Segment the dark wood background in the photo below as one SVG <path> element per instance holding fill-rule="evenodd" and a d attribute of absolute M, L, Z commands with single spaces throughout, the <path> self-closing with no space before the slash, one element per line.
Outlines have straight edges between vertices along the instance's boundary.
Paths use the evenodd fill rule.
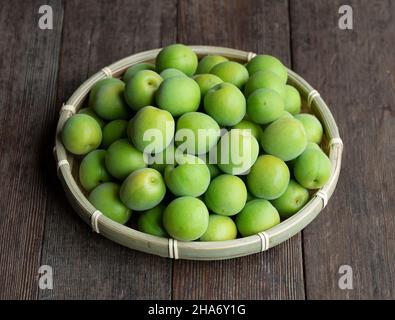
<path fill-rule="evenodd" d="M 19 1 L 3 0 L 0 10 L 0 298 L 11 299 L 281 299 L 395 299 L 395 293 L 395 59 L 395 2 L 391 0 L 349 0 L 353 10 L 353 30 L 338 29 L 339 7 L 345 1 L 289 0 L 260 1 L 256 0 L 182 0 L 56 1 Z M 345 146 L 341 176 L 336 192 L 327 207 L 316 220 L 301 233 L 279 246 L 264 253 L 228 261 L 214 262 L 172 261 L 123 248 L 94 233 L 76 215 L 67 201 L 56 175 L 52 152 L 54 132 L 60 106 L 85 79 L 101 68 L 125 56 L 144 50 L 160 47 L 174 42 L 223 46 L 276 55 L 318 89 L 330 107 L 338 123 Z M 38 268 L 43 264 L 52 265 L 54 273 L 54 290 L 40 290 L 38 286 Z M 50 3 L 54 12 L 54 30 L 38 29 L 38 7 Z M 350 265 L 353 269 L 353 290 L 341 290 L 338 285 L 340 265 Z"/>

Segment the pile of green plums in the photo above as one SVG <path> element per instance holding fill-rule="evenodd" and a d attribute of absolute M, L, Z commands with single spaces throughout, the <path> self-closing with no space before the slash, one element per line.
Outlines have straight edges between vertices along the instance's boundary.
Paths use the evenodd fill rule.
<path fill-rule="evenodd" d="M 79 168 L 79 181 L 93 206 L 114 221 L 132 226 L 143 232 L 160 237 L 169 237 L 184 241 L 224 241 L 255 234 L 271 228 L 298 212 L 308 201 L 313 190 L 321 188 L 329 179 L 331 172 L 330 160 L 320 147 L 324 131 L 320 122 L 313 114 L 301 113 L 302 103 L 299 91 L 287 83 L 288 71 L 277 58 L 269 55 L 258 55 L 246 64 L 216 55 L 208 55 L 199 59 L 190 48 L 181 44 L 174 44 L 161 49 L 154 64 L 149 62 L 132 65 L 120 78 L 107 78 L 96 83 L 91 89 L 86 106 L 66 121 L 62 131 L 62 140 L 67 151 L 82 158 Z"/>

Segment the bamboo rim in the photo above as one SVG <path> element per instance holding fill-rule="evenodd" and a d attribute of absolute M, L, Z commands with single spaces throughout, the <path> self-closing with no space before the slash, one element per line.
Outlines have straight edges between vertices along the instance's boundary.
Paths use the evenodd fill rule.
<path fill-rule="evenodd" d="M 88 224 L 96 227 L 92 228 L 112 241 L 133 249 L 156 255 L 178 259 L 207 260 L 218 260 L 234 258 L 264 251 L 281 243 L 295 235 L 310 223 L 326 205 L 333 193 L 340 174 L 343 146 L 336 123 L 327 105 L 312 86 L 296 73 L 288 69 L 288 82 L 297 88 L 310 107 L 311 111 L 319 118 L 323 125 L 325 134 L 329 142 L 329 156 L 332 166 L 331 178 L 310 200 L 299 212 L 272 228 L 258 234 L 238 239 L 218 242 L 186 242 L 149 235 L 115 222 L 99 213 L 83 194 L 72 174 L 73 164 L 73 156 L 67 153 L 61 141 L 60 134 L 65 121 L 77 110 L 81 107 L 91 88 L 97 81 L 110 77 L 119 77 L 129 67 L 137 63 L 154 61 L 157 54 L 161 49 L 154 49 L 129 56 L 114 63 L 98 72 L 85 81 L 72 95 L 61 110 L 56 132 L 54 153 L 58 168 L 58 174 L 67 197 L 77 213 Z M 220 47 L 206 46 L 189 46 L 199 57 L 209 54 L 218 54 L 237 61 L 244 62 L 248 61 L 254 57 L 255 53 Z"/>

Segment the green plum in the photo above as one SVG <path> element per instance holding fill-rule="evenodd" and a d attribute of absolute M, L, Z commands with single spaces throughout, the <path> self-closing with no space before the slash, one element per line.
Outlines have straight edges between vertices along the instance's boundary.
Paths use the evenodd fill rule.
<path fill-rule="evenodd" d="M 166 47 L 161 50 L 158 55 L 156 59 L 156 67 L 159 73 L 168 68 L 173 68 L 177 69 L 181 71 L 188 76 L 192 76 L 195 72 L 197 68 L 198 64 L 198 60 L 197 55 L 193 52 L 191 48 L 181 44 L 174 44 Z"/>
<path fill-rule="evenodd" d="M 246 111 L 246 101 L 242 92 L 234 85 L 229 83 L 221 83 L 208 90 L 204 98 L 204 108 L 207 114 L 216 120 L 219 125 L 226 126 L 232 126 L 237 124 L 244 118 Z"/>
<path fill-rule="evenodd" d="M 263 88 L 253 91 L 249 96 L 247 100 L 247 113 L 250 119 L 254 122 L 258 124 L 267 124 L 276 120 L 282 116 L 284 111 L 284 103 L 283 99 L 278 92 L 268 88 Z"/>
<path fill-rule="evenodd" d="M 128 68 L 126 72 L 124 74 L 122 80 L 126 83 L 138 72 L 142 70 L 150 70 L 155 71 L 156 69 L 155 65 L 151 63 L 139 63 L 137 64 L 132 66 Z"/>
<path fill-rule="evenodd" d="M 163 179 L 161 175 L 157 170 L 150 168 L 142 168 L 133 172 L 126 178 L 121 187 L 120 192 L 120 197 L 123 203 L 129 208 L 133 210 L 144 211 L 152 208 L 158 205 L 164 198 L 166 191 L 166 187 Z"/>
<path fill-rule="evenodd" d="M 101 128 L 103 128 L 106 124 L 106 122 L 97 115 L 93 110 L 94 109 L 88 108 L 83 108 L 78 111 L 78 114 L 85 114 L 90 116 L 94 118 L 98 123 Z"/>
<path fill-rule="evenodd" d="M 270 200 L 278 198 L 286 191 L 290 178 L 290 173 L 288 168 L 284 161 L 276 157 L 269 155 L 260 155 L 252 167 L 247 177 L 247 185 L 249 190 L 255 197 Z"/>
<path fill-rule="evenodd" d="M 225 61 L 214 66 L 209 72 L 217 76 L 225 82 L 234 84 L 236 86 L 240 89 L 242 89 L 246 83 L 248 79 L 249 75 L 247 69 L 242 64 L 232 61 Z"/>
<path fill-rule="evenodd" d="M 139 151 L 129 143 L 128 139 L 120 139 L 111 144 L 107 151 L 105 159 L 106 168 L 107 168 L 111 175 L 120 180 L 123 180 L 131 173 L 136 170 L 146 167 L 146 162 L 143 153 Z"/>
<path fill-rule="evenodd" d="M 138 230 L 145 233 L 156 236 L 161 237 L 168 237 L 166 230 L 164 229 L 162 220 L 163 218 L 163 214 L 165 207 L 163 204 L 159 204 L 159 205 L 142 213 L 139 217 L 138 222 Z"/>
<path fill-rule="evenodd" d="M 121 224 L 125 224 L 130 219 L 132 212 L 124 205 L 120 199 L 119 194 L 120 188 L 118 184 L 111 182 L 107 182 L 97 186 L 90 194 L 88 198 L 92 205 L 104 215 L 112 220 L 117 222 Z"/>
<path fill-rule="evenodd" d="M 288 161 L 296 158 L 305 150 L 307 143 L 307 137 L 303 126 L 299 120 L 287 118 L 282 118 L 271 123 L 264 131 L 261 140 L 261 144 L 265 152 L 280 158 L 285 161 Z"/>
<path fill-rule="evenodd" d="M 63 144 L 68 151 L 76 155 L 84 155 L 95 149 L 100 145 L 102 138 L 102 132 L 100 127 L 97 121 L 93 118 L 85 114 L 75 114 L 68 119 L 63 126 L 61 135 Z"/>
<path fill-rule="evenodd" d="M 314 147 L 309 147 L 295 160 L 294 167 L 294 174 L 295 178 L 300 185 L 306 188 L 311 189 L 317 189 L 322 187 L 329 180 L 331 173 L 331 163 L 327 155 L 323 151 L 318 149 Z"/>
<path fill-rule="evenodd" d="M 236 218 L 236 222 L 237 228 L 240 234 L 244 237 L 250 236 L 269 229 L 279 224 L 280 222 L 280 218 L 279 214 L 276 209 L 269 201 L 261 199 L 256 199 L 248 202 L 242 211 L 238 214 Z"/>
<path fill-rule="evenodd" d="M 268 88 L 273 90 L 280 94 L 283 99 L 285 95 L 285 86 L 282 80 L 275 74 L 271 72 L 267 71 L 258 71 L 252 75 L 248 80 L 245 86 L 244 92 L 247 97 L 253 92 L 258 89 L 264 88 Z"/>
<path fill-rule="evenodd" d="M 222 56 L 216 55 L 207 55 L 199 61 L 197 71 L 196 69 L 196 74 L 205 74 L 209 73 L 212 68 L 216 65 L 223 62 L 228 61 L 228 59 Z"/>
<path fill-rule="evenodd" d="M 199 85 L 191 78 L 178 76 L 164 80 L 156 93 L 156 101 L 159 108 L 166 110 L 174 116 L 179 116 L 187 112 L 191 112 L 195 111 L 199 108 L 201 96 L 200 89 Z"/>
<path fill-rule="evenodd" d="M 127 131 L 129 139 L 130 139 L 135 147 L 140 151 L 148 154 L 161 152 L 170 145 L 174 136 L 175 123 L 173 117 L 168 111 L 159 109 L 150 105 L 139 110 L 135 116 L 130 120 Z"/>
<path fill-rule="evenodd" d="M 151 70 L 141 70 L 136 73 L 127 83 L 125 87 L 125 99 L 128 104 L 132 110 L 136 111 L 146 106 L 152 105 L 155 99 L 155 93 L 163 80 L 160 75 L 155 72 Z"/>
<path fill-rule="evenodd" d="M 209 216 L 208 210 L 203 202 L 196 198 L 187 196 L 183 197 L 177 198 L 168 205 L 164 211 L 163 216 L 163 225 L 170 236 L 175 239 L 185 241 L 190 241 L 198 239 L 206 232 L 208 226 Z"/>
<path fill-rule="evenodd" d="M 284 85 L 287 82 L 288 74 L 286 67 L 282 63 L 281 61 L 274 57 L 269 55 L 256 55 L 247 65 L 247 69 L 250 75 L 252 75 L 260 71 L 269 71 L 277 75 L 281 80 Z"/>
<path fill-rule="evenodd" d="M 106 150 L 94 150 L 85 156 L 81 162 L 79 169 L 79 179 L 81 184 L 86 191 L 89 192 L 102 183 L 111 181 L 111 177 L 106 168 L 105 162 Z"/>
<path fill-rule="evenodd" d="M 322 139 L 323 133 L 323 128 L 321 123 L 320 122 L 314 115 L 310 114 L 302 113 L 303 114 L 299 114 L 295 115 L 295 118 L 301 122 L 305 130 L 307 137 L 307 141 L 315 143 L 320 144 Z"/>
<path fill-rule="evenodd" d="M 208 226 L 206 232 L 200 237 L 200 241 L 220 241 L 231 240 L 236 239 L 237 235 L 237 228 L 235 222 L 230 217 L 221 215 L 214 214 L 210 214 L 209 217 Z"/>
<path fill-rule="evenodd" d="M 225 173 L 236 175 L 245 174 L 255 162 L 259 153 L 259 145 L 257 141 L 250 131 L 239 129 L 232 129 L 222 136 L 217 149 L 217 166 Z"/>
<path fill-rule="evenodd" d="M 285 110 L 292 114 L 293 115 L 300 113 L 301 109 L 301 97 L 299 91 L 294 87 L 290 85 L 286 85 L 285 88 L 285 101 L 284 99 L 285 105 Z"/>
<path fill-rule="evenodd" d="M 114 120 L 105 125 L 103 129 L 102 130 L 102 144 L 101 144 L 103 148 L 108 148 L 111 144 L 117 140 L 124 138 L 127 138 L 127 131 L 128 121 L 120 119 L 118 120 Z"/>
<path fill-rule="evenodd" d="M 175 139 L 177 145 L 188 153 L 198 155 L 206 153 L 217 144 L 220 134 L 220 128 L 216 121 L 208 115 L 200 112 L 190 112 L 182 115 L 177 121 Z"/>
<path fill-rule="evenodd" d="M 244 119 L 239 122 L 239 123 L 232 127 L 232 129 L 249 130 L 253 137 L 254 136 L 259 142 L 263 132 L 262 128 L 257 124 L 245 119 Z"/>
<path fill-rule="evenodd" d="M 124 99 L 124 95 L 125 83 L 117 78 L 109 78 L 101 80 L 94 84 L 91 90 L 89 97 L 89 107 L 93 109 L 97 115 L 106 120 L 124 119 L 128 119 L 130 116 L 130 110 L 126 103 Z"/>
<path fill-rule="evenodd" d="M 197 157 L 187 154 L 183 154 L 179 156 L 176 156 L 176 165 L 167 165 L 164 172 L 165 181 L 167 186 L 172 193 L 177 196 L 190 196 L 197 197 L 203 194 L 207 189 L 210 183 L 210 172 L 204 161 Z"/>
<path fill-rule="evenodd" d="M 212 88 L 216 85 L 223 82 L 223 80 L 213 74 L 197 74 L 192 78 L 196 81 L 200 88 L 202 99 L 208 90 Z"/>
<path fill-rule="evenodd" d="M 308 190 L 301 186 L 295 181 L 291 179 L 287 188 L 285 192 L 278 198 L 272 201 L 272 203 L 279 213 L 282 218 L 288 218 L 296 213 L 306 204 L 309 199 L 309 194 Z"/>
<path fill-rule="evenodd" d="M 247 191 L 246 187 L 244 183 L 239 177 L 227 174 L 220 175 L 212 180 L 205 194 L 205 202 L 208 208 L 215 213 L 227 216 L 231 216 L 235 215 L 240 212 L 243 208 L 246 202 L 247 198 Z"/>
<path fill-rule="evenodd" d="M 170 68 L 163 70 L 160 74 L 161 78 L 164 80 L 174 77 L 179 76 L 187 77 L 183 72 L 177 69 L 171 68 Z"/>

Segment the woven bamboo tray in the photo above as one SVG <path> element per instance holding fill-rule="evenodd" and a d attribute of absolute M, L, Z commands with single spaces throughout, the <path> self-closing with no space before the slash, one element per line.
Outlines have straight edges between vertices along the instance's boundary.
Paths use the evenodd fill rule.
<path fill-rule="evenodd" d="M 74 209 L 85 222 L 91 226 L 93 230 L 113 241 L 130 248 L 164 257 L 179 259 L 206 260 L 217 260 L 234 258 L 264 251 L 281 243 L 295 235 L 310 223 L 326 205 L 336 186 L 341 168 L 341 159 L 343 147 L 336 123 L 328 107 L 317 91 L 312 88 L 304 79 L 292 71 L 288 69 L 288 83 L 296 87 L 301 94 L 305 108 L 307 108 L 320 119 L 324 127 L 325 137 L 322 147 L 328 152 L 332 167 L 331 176 L 327 184 L 315 193 L 307 204 L 296 214 L 272 228 L 258 234 L 234 240 L 215 242 L 185 242 L 148 235 L 113 221 L 106 217 L 94 208 L 87 199 L 79 186 L 77 170 L 78 162 L 65 150 L 60 137 L 61 131 L 65 121 L 79 109 L 88 95 L 91 88 L 97 81 L 109 77 L 120 77 L 128 67 L 141 62 L 153 62 L 160 49 L 156 49 L 132 55 L 116 62 L 94 74 L 79 87 L 62 107 L 57 127 L 54 152 L 58 170 L 58 175 L 68 198 Z M 209 54 L 217 54 L 244 63 L 252 59 L 256 54 L 228 48 L 205 46 L 190 46 L 199 57 Z"/>

